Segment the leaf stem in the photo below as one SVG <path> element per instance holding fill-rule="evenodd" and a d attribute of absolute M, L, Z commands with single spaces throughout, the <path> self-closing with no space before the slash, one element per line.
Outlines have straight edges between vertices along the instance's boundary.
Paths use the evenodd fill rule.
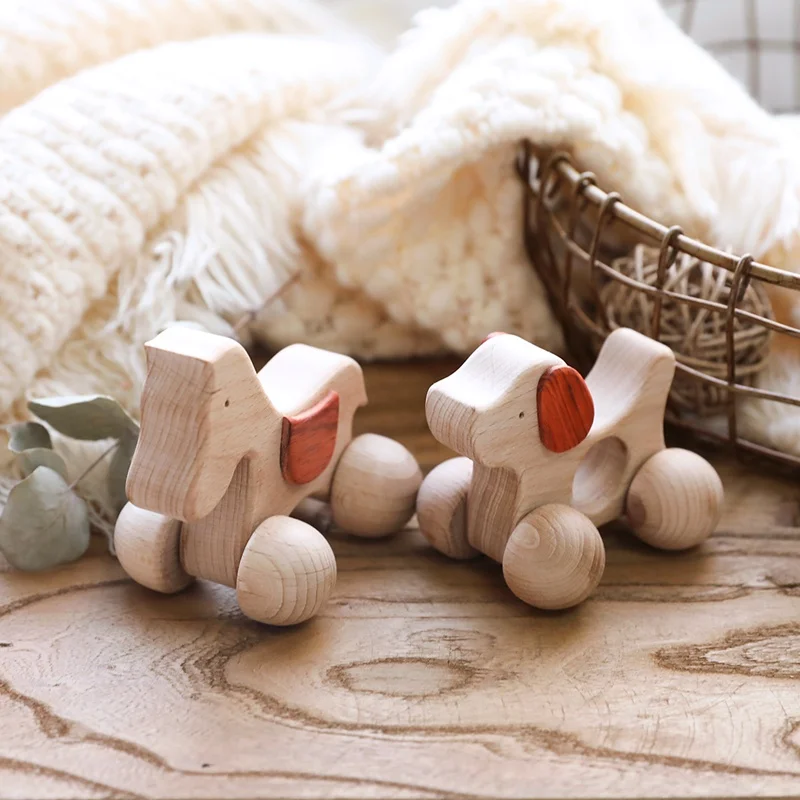
<path fill-rule="evenodd" d="M 119 447 L 121 440 L 117 440 L 108 448 L 93 462 L 87 467 L 84 471 L 69 487 L 71 490 L 75 488 L 107 455 Z"/>

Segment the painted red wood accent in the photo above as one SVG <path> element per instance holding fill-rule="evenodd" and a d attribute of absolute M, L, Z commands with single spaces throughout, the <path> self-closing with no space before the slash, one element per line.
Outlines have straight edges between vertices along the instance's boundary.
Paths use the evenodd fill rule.
<path fill-rule="evenodd" d="M 301 414 L 283 418 L 280 458 L 282 474 L 287 482 L 298 485 L 307 484 L 319 477 L 329 464 L 334 452 L 337 435 L 340 399 L 338 392 L 330 391 L 319 403 Z"/>
<path fill-rule="evenodd" d="M 594 420 L 594 403 L 588 387 L 582 376 L 573 368 L 566 366 L 549 368 L 540 379 L 537 390 L 538 423 L 541 441 L 548 450 L 557 453 L 567 452 L 577 446 L 587 437 Z"/>

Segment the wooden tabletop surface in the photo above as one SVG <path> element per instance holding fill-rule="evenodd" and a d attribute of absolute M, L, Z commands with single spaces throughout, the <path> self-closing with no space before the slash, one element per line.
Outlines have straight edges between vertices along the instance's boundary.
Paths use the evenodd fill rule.
<path fill-rule="evenodd" d="M 365 542 L 334 534 L 340 576 L 334 598 L 318 619 L 292 630 L 268 629 L 241 616 L 232 590 L 201 583 L 176 598 L 155 595 L 129 581 L 98 540 L 81 562 L 41 576 L 0 571 L 0 797 L 313 798 L 800 796 L 800 531 L 800 495 L 796 482 L 717 461 L 728 491 L 726 512 L 718 535 L 695 552 L 662 555 L 634 541 L 622 528 L 607 530 L 608 568 L 594 598 L 570 613 L 539 613 L 516 601 L 504 586 L 500 569 L 486 560 L 457 564 L 433 552 L 414 529 L 388 541 Z M 429 468 L 446 455 L 425 431 L 423 403 L 426 386 L 452 369 L 450 362 L 368 367 L 371 406 L 360 414 L 360 428 L 396 436 Z"/>

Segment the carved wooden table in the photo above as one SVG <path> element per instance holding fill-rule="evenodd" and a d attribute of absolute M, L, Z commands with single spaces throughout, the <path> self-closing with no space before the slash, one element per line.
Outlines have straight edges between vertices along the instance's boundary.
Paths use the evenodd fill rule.
<path fill-rule="evenodd" d="M 534 797 L 797 796 L 800 792 L 800 571 L 800 492 L 797 483 L 716 460 L 729 495 L 720 533 L 693 553 L 672 555 L 652 551 L 618 528 L 605 532 L 609 564 L 600 588 L 583 607 L 564 613 L 537 613 L 513 598 L 504 585 L 500 568 L 485 559 L 461 564 L 434 553 L 415 530 L 381 543 L 333 536 L 340 572 L 334 599 L 319 618 L 295 630 L 268 629 L 244 618 L 231 590 L 202 583 L 174 599 L 155 595 L 127 580 L 98 540 L 82 562 L 45 575 L 0 574 L 0 797 L 338 797 Z M 427 469 L 447 455 L 424 430 L 423 398 L 427 386 L 453 369 L 450 362 L 368 368 L 369 404 L 360 426 L 396 437 L 412 448 Z"/>

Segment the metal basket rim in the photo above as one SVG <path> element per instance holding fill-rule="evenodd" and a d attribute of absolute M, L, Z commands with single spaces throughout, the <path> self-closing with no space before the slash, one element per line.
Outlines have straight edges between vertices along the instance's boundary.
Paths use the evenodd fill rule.
<path fill-rule="evenodd" d="M 599 187 L 595 174 L 590 171 L 581 172 L 572 163 L 570 153 L 557 151 L 543 158 L 529 140 L 523 141 L 523 152 L 520 157 L 519 168 L 522 178 L 531 186 L 530 164 L 537 159 L 542 165 L 540 174 L 557 173 L 587 201 L 599 209 L 607 204 L 609 216 L 627 224 L 653 241 L 655 245 L 660 244 L 670 232 L 671 228 L 634 209 L 621 200 L 609 204 L 609 197 L 615 196 Z M 734 273 L 743 257 L 716 248 L 681 232 L 676 232 L 671 238 L 671 247 Z M 748 267 L 750 277 L 778 286 L 800 291 L 800 275 L 753 260 Z"/>

